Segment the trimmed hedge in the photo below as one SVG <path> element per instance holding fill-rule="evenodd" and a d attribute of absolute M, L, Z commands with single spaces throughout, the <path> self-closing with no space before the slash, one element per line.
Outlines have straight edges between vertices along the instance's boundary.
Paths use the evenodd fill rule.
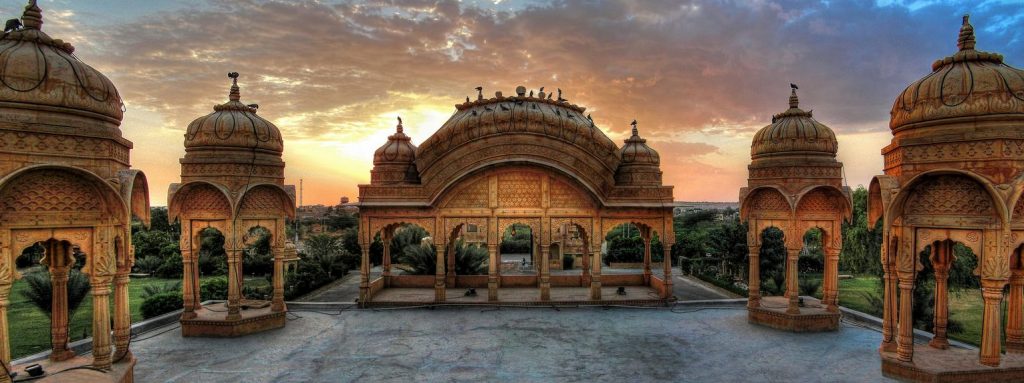
<path fill-rule="evenodd" d="M 148 298 L 141 304 L 140 309 L 142 315 L 144 319 L 148 319 L 183 308 L 183 298 L 181 292 L 173 291 L 154 295 Z"/>
<path fill-rule="evenodd" d="M 702 280 L 710 283 L 716 286 L 745 297 L 749 296 L 747 290 L 735 285 L 732 281 L 723 280 L 716 277 L 702 274 L 693 274 L 697 277 Z"/>

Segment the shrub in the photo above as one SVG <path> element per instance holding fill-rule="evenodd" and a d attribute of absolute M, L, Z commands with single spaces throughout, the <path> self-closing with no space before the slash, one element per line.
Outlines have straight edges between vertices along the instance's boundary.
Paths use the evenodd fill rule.
<path fill-rule="evenodd" d="M 400 264 L 400 267 L 405 273 L 413 275 L 433 275 L 436 271 L 436 254 L 433 246 L 419 245 L 407 245 L 397 260 Z"/>
<path fill-rule="evenodd" d="M 167 292 L 151 296 L 144 300 L 140 307 L 141 313 L 144 319 L 148 319 L 183 308 L 183 298 L 180 292 Z"/>
<path fill-rule="evenodd" d="M 162 278 L 181 278 L 183 273 L 183 260 L 180 254 L 176 253 L 164 259 L 162 263 L 155 273 L 156 276 Z"/>
<path fill-rule="evenodd" d="M 820 280 L 814 279 L 805 278 L 798 281 L 799 290 L 801 295 L 806 296 L 815 296 L 822 282 Z"/>
<path fill-rule="evenodd" d="M 289 272 L 285 277 L 285 299 L 292 300 L 312 291 L 330 282 L 332 279 L 314 262 L 303 259 L 299 261 L 295 272 Z"/>
<path fill-rule="evenodd" d="M 182 288 L 182 281 L 176 282 L 171 282 L 158 285 L 148 285 L 144 286 L 140 297 L 144 300 L 150 297 L 161 294 L 175 292 L 173 293 L 181 294 Z"/>
<path fill-rule="evenodd" d="M 215 278 L 212 278 L 202 282 L 200 289 L 200 296 L 201 300 L 226 300 L 228 293 L 228 281 L 226 277 L 219 277 Z"/>
<path fill-rule="evenodd" d="M 164 263 L 164 260 L 157 256 L 149 256 L 136 260 L 135 265 L 135 271 L 148 274 L 155 274 Z"/>

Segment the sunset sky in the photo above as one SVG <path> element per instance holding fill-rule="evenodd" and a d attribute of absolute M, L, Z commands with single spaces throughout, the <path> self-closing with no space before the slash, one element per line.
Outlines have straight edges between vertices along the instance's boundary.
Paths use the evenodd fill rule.
<path fill-rule="evenodd" d="M 735 201 L 745 178 L 752 135 L 787 107 L 790 82 L 800 85 L 801 107 L 837 132 L 849 186 L 856 187 L 882 171 L 881 148 L 889 143 L 888 117 L 893 100 L 906 85 L 927 74 L 933 61 L 954 53 L 962 14 L 970 12 L 980 50 L 1001 52 L 1010 66 L 1024 67 L 1024 2 L 1020 1 L 665 1 L 391 1 L 385 2 L 236 0 L 232 1 L 40 0 L 47 34 L 74 43 L 77 56 L 112 79 L 126 103 L 123 135 L 134 143 L 132 165 L 148 173 L 153 205 L 165 205 L 167 185 L 178 180 L 184 130 L 189 122 L 227 100 L 229 71 L 239 71 L 243 102 L 260 104 L 260 114 L 282 128 L 288 184 L 304 179 L 304 204 L 336 204 L 341 196 L 357 197 L 357 184 L 368 182 L 373 152 L 394 132 L 395 115 L 401 115 L 415 145 L 439 128 L 476 86 L 484 86 L 484 95 L 513 94 L 515 86 L 561 88 L 565 99 L 588 108 L 598 126 L 620 146 L 635 118 L 648 143 L 661 154 L 665 183 L 675 185 L 675 200 Z M 20 17 L 25 0 L 1 0 L 0 17 Z"/>

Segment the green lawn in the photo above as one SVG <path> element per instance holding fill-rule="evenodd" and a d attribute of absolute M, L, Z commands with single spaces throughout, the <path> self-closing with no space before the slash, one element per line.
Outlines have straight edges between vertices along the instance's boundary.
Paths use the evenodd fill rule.
<path fill-rule="evenodd" d="M 10 304 L 7 309 L 12 358 L 15 359 L 50 349 L 50 322 L 49 317 L 24 298 L 20 292 L 27 288 L 26 282 L 19 280 L 13 284 L 10 296 Z M 133 323 L 142 320 L 140 309 L 142 302 L 141 296 L 145 286 L 156 285 L 177 284 L 181 279 L 139 278 L 132 278 L 129 285 L 129 297 Z M 92 310 L 92 297 L 88 296 L 71 319 L 69 334 L 72 341 L 86 338 L 91 336 Z M 262 277 L 246 278 L 246 285 L 268 285 L 266 279 Z M 110 315 L 113 316 L 113 294 L 110 298 Z"/>
<path fill-rule="evenodd" d="M 965 290 L 960 292 L 950 291 L 949 296 L 949 319 L 958 322 L 964 327 L 960 333 L 948 333 L 949 338 L 976 345 L 980 345 L 981 335 L 983 302 L 980 290 Z M 840 280 L 840 305 L 859 311 L 874 315 L 881 316 L 882 309 L 880 297 L 875 304 L 866 295 L 878 297 L 881 291 L 879 287 L 880 281 L 874 276 L 860 276 L 850 279 Z M 1004 305 L 1004 318 L 1005 316 L 1005 303 Z M 925 331 L 932 332 L 930 328 Z"/>

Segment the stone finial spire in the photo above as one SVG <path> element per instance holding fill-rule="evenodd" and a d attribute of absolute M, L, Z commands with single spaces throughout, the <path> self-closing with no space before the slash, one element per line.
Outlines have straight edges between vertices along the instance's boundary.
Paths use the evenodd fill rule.
<path fill-rule="evenodd" d="M 637 121 L 635 119 L 631 122 L 632 130 L 632 137 L 639 137 L 637 125 Z"/>
<path fill-rule="evenodd" d="M 22 23 L 25 28 L 35 29 L 40 30 L 43 23 L 41 11 L 37 4 L 37 0 L 29 0 L 28 4 L 25 6 L 22 18 Z"/>
<path fill-rule="evenodd" d="M 976 42 L 973 26 L 969 22 L 969 15 L 965 14 L 963 17 L 962 26 L 960 30 L 957 45 L 960 50 L 974 50 Z"/>
<path fill-rule="evenodd" d="M 796 90 L 798 89 L 797 85 L 791 83 L 791 94 L 789 98 L 789 104 L 790 108 L 798 108 L 799 104 L 798 95 L 797 97 Z"/>
<path fill-rule="evenodd" d="M 399 115 L 397 118 L 398 122 L 396 129 L 396 133 L 403 134 L 404 132 L 403 124 L 402 119 Z"/>
<path fill-rule="evenodd" d="M 230 101 L 240 101 L 240 90 L 237 84 L 237 80 L 239 76 L 239 72 L 229 72 L 228 77 L 232 79 L 232 85 L 230 89 L 229 96 Z"/>

